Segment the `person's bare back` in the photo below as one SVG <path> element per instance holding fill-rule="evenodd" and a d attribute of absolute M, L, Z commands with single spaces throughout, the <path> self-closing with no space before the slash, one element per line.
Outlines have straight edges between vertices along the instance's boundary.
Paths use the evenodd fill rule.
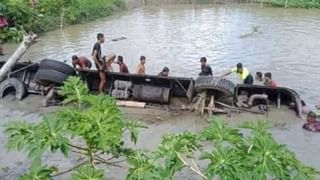
<path fill-rule="evenodd" d="M 137 69 L 136 73 L 140 75 L 145 75 L 145 66 L 144 66 L 146 59 L 144 56 L 141 56 L 140 59 L 140 63 L 137 67 Z"/>
<path fill-rule="evenodd" d="M 139 64 L 137 67 L 137 74 L 141 75 L 145 75 L 145 66 L 143 64 Z"/>

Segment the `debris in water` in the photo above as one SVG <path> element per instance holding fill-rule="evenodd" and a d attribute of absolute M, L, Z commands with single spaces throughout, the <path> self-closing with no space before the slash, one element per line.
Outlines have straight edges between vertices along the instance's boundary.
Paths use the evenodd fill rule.
<path fill-rule="evenodd" d="M 245 38 L 251 36 L 255 34 L 259 34 L 263 32 L 260 31 L 260 27 L 258 26 L 252 26 L 252 31 L 253 32 L 249 33 L 239 36 L 239 38 Z"/>
<path fill-rule="evenodd" d="M 127 38 L 122 36 L 122 37 L 112 39 L 112 41 L 118 41 L 127 39 Z"/>

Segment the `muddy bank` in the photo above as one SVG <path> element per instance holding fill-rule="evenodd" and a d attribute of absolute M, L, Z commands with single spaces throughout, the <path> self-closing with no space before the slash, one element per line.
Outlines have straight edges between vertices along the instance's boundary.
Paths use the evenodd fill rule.
<path fill-rule="evenodd" d="M 296 153 L 297 157 L 303 162 L 308 165 L 316 168 L 320 170 L 320 165 L 316 157 L 320 149 L 319 143 L 320 137 L 316 134 L 303 131 L 301 127 L 303 121 L 295 116 L 296 115 L 288 110 L 288 109 L 284 108 L 280 110 L 272 109 L 267 117 L 263 115 L 255 115 L 246 113 L 234 114 L 230 117 L 224 116 L 215 116 L 218 118 L 222 118 L 230 124 L 235 125 L 248 120 L 255 121 L 268 118 L 272 123 L 273 127 L 271 131 L 277 140 L 281 143 L 287 144 L 290 150 Z M 125 118 L 144 122 L 149 127 L 146 129 L 141 129 L 137 145 L 129 145 L 135 148 L 139 148 L 148 150 L 152 150 L 156 148 L 164 134 L 182 132 L 186 130 L 193 132 L 198 132 L 208 125 L 206 117 L 202 118 L 190 112 L 182 111 L 166 111 L 161 106 L 154 109 L 121 108 Z M 42 96 L 29 96 L 23 101 L 13 101 L 9 98 L 0 101 L 0 111 L 1 115 L 0 130 L 0 179 L 12 180 L 17 179 L 17 177 L 27 171 L 31 161 L 27 159 L 26 155 L 22 152 L 8 152 L 5 148 L 6 138 L 3 132 L 3 125 L 7 122 L 14 120 L 25 120 L 29 122 L 36 122 L 40 120 L 42 116 L 48 113 L 53 112 L 60 107 L 42 108 L 41 105 Z M 80 158 L 71 153 L 68 160 L 59 153 L 52 155 L 44 155 L 43 161 L 51 165 L 55 165 L 61 169 L 67 168 L 78 163 Z M 120 180 L 124 178 L 128 169 L 110 168 L 108 174 L 110 179 Z M 177 175 L 176 179 L 197 179 L 198 177 L 189 172 L 188 170 Z M 67 176 L 62 176 L 54 179 L 67 179 Z"/>

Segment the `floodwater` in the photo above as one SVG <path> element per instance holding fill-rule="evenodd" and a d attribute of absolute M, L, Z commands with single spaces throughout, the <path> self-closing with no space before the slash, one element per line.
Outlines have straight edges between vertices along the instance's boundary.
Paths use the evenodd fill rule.
<path fill-rule="evenodd" d="M 253 73 L 257 71 L 265 72 L 270 71 L 279 85 L 294 88 L 311 107 L 320 102 L 320 95 L 317 88 L 320 87 L 320 25 L 320 10 L 268 8 L 262 8 L 250 5 L 210 5 L 202 6 L 180 5 L 178 6 L 146 7 L 128 11 L 109 18 L 102 19 L 86 24 L 71 26 L 64 29 L 50 32 L 41 37 L 41 41 L 33 46 L 24 56 L 24 60 L 39 61 L 44 58 L 50 58 L 69 62 L 73 54 L 84 55 L 90 57 L 97 32 L 103 32 L 109 40 L 103 45 L 103 54 L 114 53 L 123 55 L 130 71 L 134 72 L 139 60 L 140 55 L 145 55 L 147 59 L 146 69 L 148 74 L 156 74 L 165 66 L 169 66 L 171 75 L 196 77 L 200 70 L 199 57 L 206 56 L 215 74 L 219 75 L 241 61 Z M 294 151 L 301 161 L 320 170 L 320 159 L 318 155 L 320 150 L 320 135 L 301 130 L 302 121 L 285 113 L 269 118 L 277 124 L 271 131 L 279 142 L 287 144 L 290 150 Z M 161 135 L 171 132 L 180 132 L 184 130 L 199 131 L 205 126 L 205 122 L 193 116 L 184 115 L 180 117 L 164 116 L 162 112 L 156 114 L 154 112 L 150 115 L 144 114 L 138 116 L 137 119 L 148 120 L 149 129 L 142 131 L 138 146 L 147 149 L 153 149 L 160 140 Z M 8 101 L 0 102 L 1 124 L 14 119 L 38 120 L 47 110 L 36 107 L 23 107 L 38 101 L 31 98 L 25 102 L 15 102 L 8 106 Z M 0 179 L 15 179 L 16 175 L 25 171 L 30 161 L 25 161 L 25 155 L 18 153 L 7 153 L 4 149 L 5 139 L 0 126 L 1 131 L 0 136 Z M 72 159 L 61 163 L 61 156 L 50 159 L 51 163 L 66 167 L 76 162 Z M 122 171 L 114 174 L 115 179 L 122 179 L 123 175 Z M 114 42 L 110 39 L 125 36 L 127 39 Z M 8 54 L 14 49 L 13 45 L 5 46 Z M 238 81 L 237 77 L 230 75 L 231 80 Z M 19 104 L 20 110 L 13 111 Z M 191 179 L 182 176 L 177 179 Z M 135 110 L 127 112 L 133 115 Z M 241 117 L 244 119 L 253 117 Z M 232 122 L 236 119 L 228 119 Z M 260 116 L 253 119 L 260 119 Z"/>
<path fill-rule="evenodd" d="M 146 70 L 148 74 L 158 74 L 164 66 L 169 66 L 171 75 L 196 77 L 200 70 L 199 57 L 206 56 L 215 74 L 219 75 L 241 61 L 253 74 L 257 71 L 272 72 L 274 78 L 280 86 L 288 86 L 298 91 L 306 102 L 312 106 L 320 102 L 320 96 L 318 92 L 320 85 L 320 25 L 320 10 L 269 8 L 260 9 L 260 6 L 244 5 L 221 5 L 191 6 L 179 5 L 177 6 L 149 7 L 132 10 L 112 17 L 86 24 L 71 26 L 64 29 L 50 32 L 41 37 L 41 41 L 32 47 L 23 58 L 27 60 L 39 61 L 44 58 L 53 58 L 61 61 L 66 60 L 70 63 L 72 54 L 84 55 L 91 58 L 92 47 L 96 40 L 96 34 L 100 32 L 104 33 L 108 40 L 103 46 L 103 54 L 114 53 L 124 56 L 131 72 L 134 72 L 139 60 L 140 55 L 145 55 L 147 59 Z M 116 38 L 124 36 L 128 39 L 114 42 L 110 39 Z M 239 79 L 234 76 L 230 76 L 234 81 Z M 256 26 L 259 32 L 252 32 Z"/>

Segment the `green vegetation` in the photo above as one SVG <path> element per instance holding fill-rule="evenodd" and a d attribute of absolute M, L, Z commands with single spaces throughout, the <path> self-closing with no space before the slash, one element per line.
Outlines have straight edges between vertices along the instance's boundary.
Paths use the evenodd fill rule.
<path fill-rule="evenodd" d="M 204 179 L 212 179 L 219 177 L 224 180 L 231 179 L 247 180 L 286 179 L 316 179 L 318 172 L 314 169 L 306 166 L 296 159 L 295 155 L 283 145 L 279 145 L 267 130 L 268 124 L 265 120 L 257 123 L 245 123 L 239 128 L 232 128 L 226 125 L 223 121 L 215 120 L 200 133 L 185 132 L 177 134 L 169 134 L 164 136 L 157 149 L 151 152 L 126 147 L 127 142 L 122 141 L 127 135 L 131 137 L 131 142 L 136 143 L 138 139 L 138 128 L 146 128 L 141 124 L 136 122 L 124 120 L 120 111 L 115 104 L 115 100 L 108 96 L 97 96 L 89 94 L 88 88 L 79 78 L 71 77 L 62 88 L 62 95 L 66 97 L 64 102 L 70 104 L 59 111 L 44 117 L 40 123 L 29 123 L 22 121 L 9 122 L 4 128 L 8 138 L 7 146 L 9 150 L 24 150 L 33 161 L 29 171 L 19 178 L 25 180 L 38 179 L 45 180 L 71 171 L 71 179 L 75 180 L 84 179 L 104 180 L 107 172 L 103 169 L 111 166 L 122 167 L 125 163 L 128 168 L 127 180 L 136 180 L 152 179 L 157 180 L 169 180 L 174 179 L 175 175 L 184 169 L 188 169 Z M 54 153 L 59 151 L 67 158 L 72 153 L 81 157 L 78 165 L 67 170 L 61 170 L 48 165 L 42 165 L 41 160 L 44 153 Z M 198 164 L 204 160 L 208 163 L 205 167 L 200 168 Z M 246 136 L 241 133 L 245 128 Z"/>
<path fill-rule="evenodd" d="M 11 28 L 6 28 L 1 30 L 0 42 L 5 42 L 15 40 L 21 40 L 21 38 L 23 31 L 20 31 L 23 29 L 27 32 L 31 31 L 35 33 L 39 33 L 49 31 L 65 25 L 73 24 L 82 23 L 94 20 L 98 18 L 105 17 L 111 15 L 116 8 L 124 7 L 124 4 L 122 0 L 50 0 L 37 0 L 35 4 L 30 0 L 2 0 L 0 3 L 0 12 L 3 13 L 8 20 Z M 11 36 L 11 34 L 16 32 L 15 30 L 20 30 L 19 33 L 21 33 L 17 36 Z M 11 29 L 14 27 L 16 29 Z M 15 37 L 15 39 L 11 38 Z"/>
<path fill-rule="evenodd" d="M 271 0 L 271 4 L 274 6 L 285 7 L 302 8 L 320 8 L 320 0 Z"/>

